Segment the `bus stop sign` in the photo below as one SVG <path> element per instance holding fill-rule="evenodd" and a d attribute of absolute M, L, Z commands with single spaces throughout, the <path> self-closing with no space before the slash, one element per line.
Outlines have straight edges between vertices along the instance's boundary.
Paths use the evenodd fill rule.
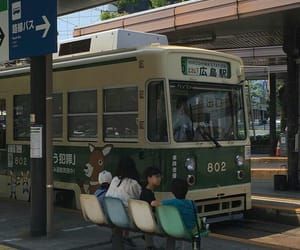
<path fill-rule="evenodd" d="M 0 0 L 1 1 L 8 1 L 8 20 L 9 60 L 21 58 L 44 55 L 58 51 L 57 50 L 57 1 L 49 0 Z"/>

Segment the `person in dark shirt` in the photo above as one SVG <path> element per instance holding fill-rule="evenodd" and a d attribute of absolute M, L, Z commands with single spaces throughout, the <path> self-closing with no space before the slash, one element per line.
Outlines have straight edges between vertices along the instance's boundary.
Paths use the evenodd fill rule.
<path fill-rule="evenodd" d="M 146 184 L 142 189 L 141 195 L 140 196 L 140 200 L 142 200 L 148 202 L 153 208 L 159 205 L 160 204 L 156 199 L 154 193 L 155 187 L 156 189 L 159 185 L 160 187 L 161 179 L 161 172 L 158 168 L 154 167 L 148 167 L 145 171 L 144 176 L 145 174 Z M 146 250 L 151 250 L 155 249 L 153 237 L 151 235 L 145 234 L 145 236 Z"/>
<path fill-rule="evenodd" d="M 159 185 L 160 187 L 161 179 L 161 172 L 158 168 L 154 167 L 148 167 L 145 171 L 145 173 L 144 174 L 147 182 L 145 186 L 145 188 L 144 186 L 140 195 L 140 200 L 143 200 L 147 202 L 152 206 L 154 207 L 159 205 L 159 203 L 156 199 L 154 193 L 155 187 L 156 189 Z"/>
<path fill-rule="evenodd" d="M 191 233 L 197 232 L 197 222 L 196 220 L 197 216 L 195 213 L 196 206 L 192 200 L 186 199 L 186 197 L 188 190 L 188 184 L 186 180 L 178 178 L 176 178 L 172 180 L 171 187 L 171 191 L 175 197 L 176 198 L 165 200 L 164 199 L 161 203 L 162 205 L 166 205 L 173 206 L 177 208 L 186 227 Z M 176 240 L 176 249 L 192 249 L 192 242 L 180 241 Z"/>
<path fill-rule="evenodd" d="M 175 198 L 166 200 L 164 200 L 160 203 L 163 205 L 170 205 L 176 207 L 178 210 L 187 229 L 191 231 L 196 227 L 196 222 L 194 208 L 195 206 L 193 201 L 191 200 L 186 199 L 186 195 L 188 191 L 188 184 L 185 179 L 176 178 L 172 180 L 171 186 L 171 190 Z"/>

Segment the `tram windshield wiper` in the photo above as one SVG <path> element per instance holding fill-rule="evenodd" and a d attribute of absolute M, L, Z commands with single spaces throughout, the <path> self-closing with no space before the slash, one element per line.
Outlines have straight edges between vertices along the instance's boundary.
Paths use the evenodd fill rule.
<path fill-rule="evenodd" d="M 198 130 L 202 136 L 206 139 L 208 138 L 211 141 L 215 143 L 213 144 L 215 144 L 217 148 L 221 147 L 221 146 L 218 141 L 207 132 L 205 127 L 203 125 L 199 124 L 198 126 Z"/>

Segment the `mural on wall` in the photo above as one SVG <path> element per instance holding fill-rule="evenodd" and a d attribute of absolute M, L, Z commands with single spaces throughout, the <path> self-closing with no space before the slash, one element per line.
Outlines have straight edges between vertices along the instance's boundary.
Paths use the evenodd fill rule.
<path fill-rule="evenodd" d="M 83 151 L 82 148 L 66 150 L 65 148 L 58 148 L 53 154 L 53 172 L 55 175 L 56 180 L 67 185 L 70 183 L 79 185 L 81 193 L 94 193 L 97 189 L 99 187 L 98 178 L 99 173 L 105 169 L 105 159 L 110 153 L 113 147 L 111 144 L 107 144 L 102 147 L 97 147 L 92 144 L 88 144 L 88 150 Z M 9 145 L 8 160 L 8 166 L 9 170 L 5 184 L 7 188 L 6 191 L 7 196 L 13 199 L 19 200 L 30 201 L 31 185 L 31 181 L 29 161 L 28 157 L 30 148 L 25 146 L 19 147 L 19 145 Z M 78 165 L 79 171 L 75 172 Z"/>
<path fill-rule="evenodd" d="M 22 200 L 29 201 L 30 199 L 31 182 L 30 179 L 30 172 L 28 171 L 25 172 L 21 171 L 21 175 L 20 178 L 17 179 L 19 180 L 17 184 L 21 188 L 16 190 L 18 190 L 18 197 L 20 196 L 21 201 Z"/>
<path fill-rule="evenodd" d="M 82 193 L 94 193 L 98 187 L 99 186 L 98 177 L 99 173 L 104 170 L 105 165 L 104 164 L 105 158 L 110 152 L 114 145 L 108 144 L 101 148 L 98 148 L 91 144 L 89 144 L 89 152 L 90 150 L 89 160 L 86 164 L 84 168 L 84 172 L 85 176 L 89 178 L 89 182 L 88 184 L 84 184 L 81 188 Z"/>
<path fill-rule="evenodd" d="M 16 193 L 17 181 L 17 177 L 14 171 L 9 171 L 10 180 L 8 184 L 9 187 L 10 185 L 10 198 L 15 199 L 17 199 Z"/>
<path fill-rule="evenodd" d="M 29 201 L 30 199 L 30 193 L 31 185 L 30 176 L 30 172 L 28 171 L 25 172 L 21 171 L 19 177 L 18 175 L 15 171 L 11 170 L 9 172 L 9 179 L 7 185 L 10 186 L 10 194 L 9 196 L 11 199 Z"/>

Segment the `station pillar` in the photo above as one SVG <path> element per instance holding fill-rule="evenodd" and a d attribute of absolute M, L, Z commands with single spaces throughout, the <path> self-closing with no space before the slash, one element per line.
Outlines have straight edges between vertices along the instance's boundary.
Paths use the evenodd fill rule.
<path fill-rule="evenodd" d="M 30 86 L 31 92 L 31 114 L 30 118 L 31 122 L 31 143 L 30 148 L 31 166 L 31 208 L 30 231 L 32 236 L 41 236 L 52 233 L 53 201 L 52 156 L 52 135 L 51 131 L 52 125 L 52 54 L 50 55 L 31 57 L 31 82 Z"/>
<path fill-rule="evenodd" d="M 287 99 L 286 97 L 287 105 L 287 115 L 288 145 L 288 187 L 293 190 L 297 189 L 299 184 L 299 172 L 300 168 L 299 163 L 299 158 L 300 150 L 296 150 L 298 149 L 299 140 L 295 137 L 298 137 L 298 132 L 300 135 L 300 116 L 299 87 L 300 83 L 299 74 L 299 64 L 297 64 L 297 59 L 299 59 L 300 40 L 299 38 L 300 32 L 300 27 L 297 21 L 296 16 L 292 13 L 285 19 L 284 32 L 284 42 L 283 49 L 287 56 L 287 69 L 288 73 L 287 90 Z"/>

